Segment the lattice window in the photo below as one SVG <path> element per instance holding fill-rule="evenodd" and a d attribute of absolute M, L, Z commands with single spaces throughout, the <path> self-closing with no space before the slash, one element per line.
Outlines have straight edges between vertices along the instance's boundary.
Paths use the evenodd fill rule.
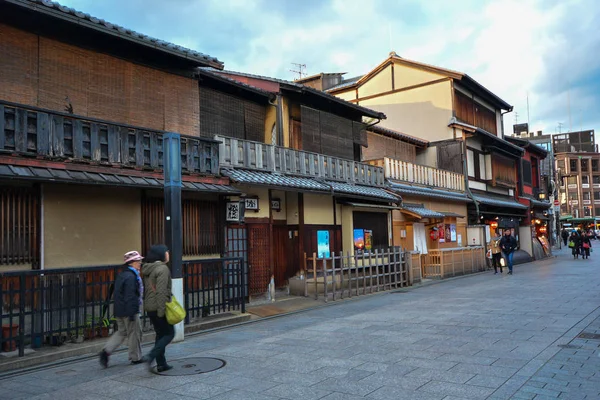
<path fill-rule="evenodd" d="M 254 295 L 266 292 L 272 272 L 270 265 L 271 256 L 270 235 L 270 229 L 269 224 L 247 224 L 248 246 L 249 282 L 249 294 Z"/>
<path fill-rule="evenodd" d="M 0 186 L 0 265 L 31 264 L 33 268 L 39 268 L 39 246 L 38 242 L 40 221 L 39 207 L 39 194 L 38 189 L 21 187 Z"/>
<path fill-rule="evenodd" d="M 192 199 L 183 199 L 182 204 L 182 233 L 183 255 L 188 256 L 215 254 L 221 254 L 223 249 L 224 232 L 221 207 L 218 202 Z M 160 198 L 144 198 L 142 202 L 142 249 L 146 253 L 153 244 L 164 243 L 165 239 L 164 232 L 164 200 Z"/>

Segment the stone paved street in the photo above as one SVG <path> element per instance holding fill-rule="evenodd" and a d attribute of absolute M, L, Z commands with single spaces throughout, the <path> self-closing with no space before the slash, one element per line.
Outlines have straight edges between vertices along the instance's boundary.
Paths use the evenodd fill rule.
<path fill-rule="evenodd" d="M 0 399 L 167 399 L 290 399 L 294 400 L 417 399 L 437 400 L 480 399 L 600 399 L 600 341 L 590 334 L 600 333 L 600 252 L 588 260 L 571 260 L 564 250 L 557 258 L 516 267 L 514 276 L 496 276 L 489 272 L 406 291 L 374 295 L 280 318 L 268 319 L 207 334 L 187 338 L 185 342 L 171 345 L 166 352 L 169 359 L 198 356 L 224 358 L 228 365 L 214 372 L 198 375 L 172 377 L 152 375 L 142 366 L 126 365 L 126 353 L 119 353 L 111 358 L 111 367 L 103 370 L 96 359 L 77 361 L 0 380 Z M 587 338 L 577 338 L 583 332 Z"/>

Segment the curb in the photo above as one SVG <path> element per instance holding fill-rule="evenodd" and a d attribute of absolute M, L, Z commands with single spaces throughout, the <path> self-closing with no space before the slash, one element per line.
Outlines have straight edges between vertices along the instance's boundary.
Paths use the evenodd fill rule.
<path fill-rule="evenodd" d="M 55 351 L 50 350 L 43 354 L 36 354 L 29 357 L 17 357 L 13 360 L 9 360 L 0 363 L 0 380 L 15 375 L 33 371 L 34 370 L 62 364 L 68 362 L 95 357 L 103 348 L 107 340 L 95 340 L 91 343 L 82 345 L 75 345 L 65 344 L 71 348 L 62 349 Z M 243 314 L 239 314 L 209 321 L 196 323 L 185 326 L 185 333 L 193 336 L 204 331 L 212 331 L 222 329 L 227 326 L 236 325 L 249 321 L 251 317 L 250 313 Z M 143 333 L 142 340 L 142 346 L 153 344 L 155 337 L 154 332 Z M 126 350 L 126 348 L 115 351 L 119 353 Z"/>

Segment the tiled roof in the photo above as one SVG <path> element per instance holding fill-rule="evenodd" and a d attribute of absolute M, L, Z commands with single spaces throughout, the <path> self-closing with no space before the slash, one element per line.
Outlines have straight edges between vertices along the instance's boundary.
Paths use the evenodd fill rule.
<path fill-rule="evenodd" d="M 238 183 L 264 185 L 266 186 L 288 188 L 329 193 L 333 192 L 339 194 L 382 200 L 390 202 L 400 202 L 399 197 L 392 194 L 381 188 L 374 188 L 369 186 L 357 185 L 346 183 L 327 181 L 321 181 L 311 178 L 275 174 L 267 172 L 253 171 L 238 169 L 224 169 L 220 172 L 225 176 L 228 176 L 231 180 Z"/>
<path fill-rule="evenodd" d="M 509 198 L 508 197 L 504 198 L 493 197 L 485 195 L 478 194 L 474 194 L 473 196 L 475 200 L 479 203 L 486 205 L 502 207 L 516 208 L 521 209 L 527 209 L 528 207 Z"/>
<path fill-rule="evenodd" d="M 215 73 L 213 68 L 200 67 L 197 70 L 200 75 L 207 76 L 211 78 L 231 84 L 270 98 L 275 96 L 274 94 L 265 90 L 231 78 L 226 75 Z"/>
<path fill-rule="evenodd" d="M 531 205 L 535 207 L 542 208 L 546 209 L 551 207 L 551 203 L 548 201 L 541 201 L 531 198 L 525 197 L 521 197 L 523 198 L 529 201 L 530 201 Z"/>
<path fill-rule="evenodd" d="M 181 46 L 148 36 L 95 17 L 85 13 L 49 0 L 5 0 L 8 2 L 19 6 L 28 8 L 36 12 L 42 13 L 62 19 L 78 25 L 85 26 L 92 29 L 149 47 L 163 52 L 170 53 L 189 60 L 196 61 L 200 64 L 215 67 L 213 68 L 223 69 L 223 63 L 216 58 Z"/>
<path fill-rule="evenodd" d="M 389 136 L 403 140 L 407 142 L 421 146 L 426 146 L 430 143 L 427 140 L 419 138 L 397 131 L 377 125 L 373 125 L 366 130 Z"/>
<path fill-rule="evenodd" d="M 355 77 L 343 80 L 342 83 L 339 84 L 335 86 L 329 88 L 325 91 L 333 91 L 346 88 L 346 87 L 350 87 L 357 83 L 364 75 L 360 75 Z"/>
<path fill-rule="evenodd" d="M 376 188 L 369 186 L 356 185 L 347 183 L 336 182 L 330 181 L 326 181 L 327 185 L 331 185 L 334 191 L 334 192 L 368 197 L 378 198 L 389 201 L 396 202 L 400 201 L 399 197 L 392 194 L 385 190 L 380 188 Z"/>
<path fill-rule="evenodd" d="M 122 174 L 79 171 L 38 167 L 33 167 L 9 165 L 0 165 L 0 177 L 4 178 L 13 179 L 37 181 L 46 181 L 85 184 L 119 186 L 127 186 L 149 188 L 163 188 L 163 180 L 150 177 L 145 177 Z M 240 191 L 230 186 L 225 185 L 183 181 L 183 190 L 191 191 L 214 192 L 218 192 L 222 194 L 239 194 Z"/>
<path fill-rule="evenodd" d="M 443 190 L 438 190 L 429 188 L 413 186 L 404 184 L 397 183 L 393 181 L 390 181 L 390 185 L 392 190 L 400 194 L 405 195 L 410 195 L 431 197 L 443 199 L 448 200 L 466 202 L 472 202 L 465 193 L 459 192 L 455 192 Z"/>
<path fill-rule="evenodd" d="M 315 191 L 330 191 L 329 187 L 322 184 L 311 178 L 295 177 L 263 172 L 235 169 L 224 169 L 220 172 L 235 182 L 250 184 L 257 184 L 270 186 L 285 187 L 308 190 Z"/>
<path fill-rule="evenodd" d="M 444 218 L 445 214 L 429 209 L 425 207 L 421 204 L 403 204 L 402 209 L 414 214 L 418 215 L 422 218 Z"/>
<path fill-rule="evenodd" d="M 386 118 L 385 114 L 347 101 L 323 91 L 298 83 L 291 81 L 259 75 L 226 70 L 221 71 L 208 68 L 203 68 L 204 71 L 211 72 L 222 75 L 225 74 L 233 75 L 278 83 L 285 86 L 301 89 L 303 91 L 308 92 L 313 94 L 344 105 L 361 112 L 363 115 L 375 118 L 384 119 Z"/>

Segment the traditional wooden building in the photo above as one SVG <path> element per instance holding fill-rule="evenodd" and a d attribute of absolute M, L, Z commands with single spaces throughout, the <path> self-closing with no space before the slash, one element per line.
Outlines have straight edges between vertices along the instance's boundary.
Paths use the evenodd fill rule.
<path fill-rule="evenodd" d="M 219 175 L 219 143 L 214 140 L 203 116 L 202 99 L 216 82 L 199 84 L 198 67 L 223 68 L 223 64 L 215 58 L 143 35 L 58 4 L 44 1 L 7 0 L 0 2 L 0 270 L 41 269 L 121 263 L 124 252 L 134 249 L 144 251 L 153 243 L 164 241 L 162 179 L 162 136 L 164 132 L 182 133 L 183 201 L 183 226 L 184 256 L 194 258 L 227 254 L 225 235 L 225 203 L 229 197 L 241 193 L 229 185 L 229 178 Z M 259 97 L 266 105 L 269 96 L 252 92 L 249 96 Z"/>
<path fill-rule="evenodd" d="M 237 188 L 244 193 L 243 223 L 248 239 L 248 255 L 251 293 L 264 292 L 273 273 L 277 286 L 283 286 L 289 278 L 304 268 L 303 261 L 304 254 L 326 256 L 334 252 L 350 252 L 390 247 L 391 243 L 391 208 L 399 206 L 400 198 L 386 190 L 383 168 L 361 162 L 361 155 L 367 142 L 367 133 L 363 119 L 382 120 L 385 115 L 345 101 L 318 90 L 288 81 L 236 72 L 203 68 L 200 75 L 215 76 L 270 93 L 275 97 L 266 110 L 262 137 L 232 135 L 226 130 L 215 137 L 220 143 L 220 160 L 221 174 L 229 177 Z M 236 226 L 238 219 L 233 215 L 229 226 Z"/>
<path fill-rule="evenodd" d="M 403 58 L 392 52 L 385 60 L 365 75 L 345 80 L 340 76 L 336 85 L 325 88 L 328 92 L 353 103 L 386 113 L 389 117 L 380 124 L 386 128 L 407 133 L 430 142 L 420 158 L 420 163 L 439 170 L 449 171 L 466 177 L 464 189 L 470 201 L 467 205 L 468 224 L 473 228 L 467 230 L 467 238 L 462 245 L 485 244 L 490 234 L 484 235 L 481 228 L 489 225 L 492 220 L 507 228 L 517 228 L 518 235 L 519 220 L 525 219 L 527 207 L 519 202 L 516 197 L 517 171 L 515 167 L 523 153 L 523 149 L 505 140 L 503 129 L 503 115 L 512 110 L 512 106 L 476 81 L 467 74 Z"/>
<path fill-rule="evenodd" d="M 521 249 L 525 251 L 534 259 L 540 259 L 552 255 L 550 240 L 552 227 L 550 223 L 550 216 L 549 212 L 551 205 L 547 197 L 547 189 L 542 187 L 543 182 L 541 178 L 541 161 L 547 157 L 547 151 L 530 141 L 514 137 L 505 137 L 508 141 L 521 147 L 526 151 L 517 166 L 518 175 L 517 195 L 520 203 L 528 206 L 528 214 L 521 222 L 520 226 L 521 238 Z"/>

